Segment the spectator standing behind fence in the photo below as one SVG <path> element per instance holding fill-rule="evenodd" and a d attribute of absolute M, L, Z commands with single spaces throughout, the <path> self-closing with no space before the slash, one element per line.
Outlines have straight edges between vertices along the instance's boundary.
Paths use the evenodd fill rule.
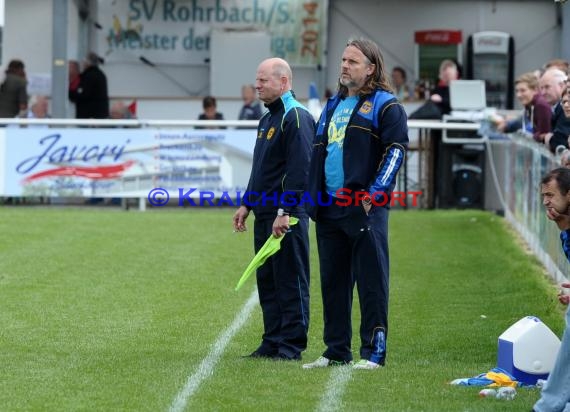
<path fill-rule="evenodd" d="M 238 120 L 259 120 L 262 116 L 262 111 L 260 102 L 256 98 L 256 93 L 254 85 L 249 84 L 247 85 L 243 85 L 241 91 L 242 95 L 243 105 L 239 113 Z"/>
<path fill-rule="evenodd" d="M 15 59 L 10 61 L 5 72 L 5 78 L 3 82 L 0 86 L 0 118 L 12 118 L 25 115 L 28 106 L 27 83 L 24 63 L 20 60 Z"/>
<path fill-rule="evenodd" d="M 71 102 L 71 97 L 73 93 L 76 93 L 78 86 L 79 88 L 80 76 L 80 63 L 76 60 L 68 60 L 68 97 Z M 75 109 L 75 103 L 74 105 L 74 111 Z"/>
<path fill-rule="evenodd" d="M 79 86 L 80 78 L 80 66 L 78 61 L 74 60 L 70 60 L 68 63 L 68 92 L 76 92 Z"/>
<path fill-rule="evenodd" d="M 76 119 L 87 119 L 91 118 L 98 119 L 107 119 L 109 116 L 109 102 L 106 76 L 99 67 L 100 59 L 95 53 L 91 52 L 86 57 L 83 70 L 79 76 L 79 83 L 74 91 L 69 87 L 69 99 L 76 104 Z"/>
<path fill-rule="evenodd" d="M 30 99 L 27 112 L 22 115 L 18 116 L 18 118 L 39 119 L 44 119 L 51 118 L 48 111 L 49 107 L 48 97 L 41 95 L 33 95 Z M 45 124 L 29 124 L 27 125 L 20 125 L 20 127 L 31 128 L 48 128 L 49 126 Z"/>
<path fill-rule="evenodd" d="M 431 101 L 437 104 L 444 115 L 450 113 L 452 109 L 450 105 L 449 82 L 459 79 L 459 73 L 457 64 L 454 61 L 445 59 L 441 62 L 439 70 L 439 81 L 435 88 L 431 91 L 430 96 Z"/>
<path fill-rule="evenodd" d="M 496 122 L 496 126 L 498 130 L 505 133 L 509 133 L 521 130 L 526 133 L 532 134 L 535 141 L 543 142 L 544 136 L 551 131 L 551 125 L 552 111 L 549 104 L 540 93 L 538 79 L 534 72 L 528 72 L 518 77 L 515 82 L 515 93 L 517 98 L 523 107 L 523 114 L 519 119 L 508 120 L 504 118 L 498 118 Z"/>
<path fill-rule="evenodd" d="M 541 392 L 541 398 L 534 404 L 533 412 L 557 412 L 570 411 L 570 312 L 567 308 L 565 318 L 566 324 L 558 354 L 553 368 Z M 566 258 L 570 261 L 570 168 L 560 168 L 552 171 L 543 178 L 541 184 L 541 192 L 548 219 L 553 220 L 561 231 L 560 238 Z M 563 305 L 568 305 L 570 301 L 570 296 L 562 291 L 557 298 Z M 566 282 L 560 285 L 564 288 L 570 288 L 570 283 Z"/>
<path fill-rule="evenodd" d="M 110 119 L 120 120 L 131 119 L 135 118 L 131 112 L 126 104 L 123 101 L 119 100 L 114 102 L 111 106 L 110 111 Z"/>
<path fill-rule="evenodd" d="M 270 236 L 283 237 L 280 250 L 266 261 L 257 271 L 257 282 L 260 305 L 262 309 L 264 330 L 260 346 L 248 356 L 255 358 L 269 358 L 287 360 L 299 360 L 307 345 L 307 335 L 309 324 L 309 237 L 308 230 L 309 220 L 302 202 L 302 197 L 306 190 L 311 148 L 315 127 L 313 118 L 309 111 L 297 101 L 292 91 L 292 74 L 289 64 L 281 58 L 273 58 L 262 61 L 256 72 L 256 90 L 268 110 L 259 123 L 253 158 L 252 169 L 247 189 L 248 198 L 244 197 L 242 204 L 233 216 L 234 229 L 240 232 L 246 230 L 245 223 L 250 211 L 254 211 L 254 246 L 257 253 Z M 298 218 L 298 223 L 290 226 L 290 216 Z"/>
<path fill-rule="evenodd" d="M 551 124 L 552 132 L 544 134 L 544 141 L 553 153 L 560 146 L 568 147 L 568 137 L 570 134 L 570 119 L 565 117 L 560 100 L 561 100 L 563 90 L 567 87 L 565 82 L 567 77 L 564 72 L 556 68 L 550 68 L 544 72 L 539 81 L 541 93 L 547 102 L 551 105 L 553 113 Z"/>
<path fill-rule="evenodd" d="M 203 113 L 199 114 L 198 120 L 224 120 L 223 114 L 217 111 L 217 102 L 214 96 L 207 96 L 203 98 Z M 212 129 L 225 128 L 218 126 L 209 126 L 205 127 L 201 126 L 197 126 L 196 129 L 203 129 L 205 128 Z"/>
<path fill-rule="evenodd" d="M 40 95 L 35 95 L 30 98 L 29 105 L 29 109 L 25 115 L 20 117 L 24 118 L 37 119 L 43 119 L 52 117 L 48 113 L 49 104 L 46 96 Z"/>
<path fill-rule="evenodd" d="M 388 323 L 389 277 L 388 228 L 389 202 L 398 171 L 403 162 L 408 143 L 406 112 L 391 91 L 389 80 L 378 45 L 367 39 L 349 40 L 343 53 L 337 95 L 328 101 L 322 113 L 313 146 L 309 179 L 309 193 L 313 199 L 326 199 L 320 203 L 307 204 L 310 216 L 315 221 L 319 256 L 324 319 L 323 338 L 326 348 L 322 356 L 313 362 L 303 365 L 304 369 L 319 368 L 350 363 L 352 359 L 351 343 L 352 339 L 351 317 L 354 286 L 356 282 L 360 306 L 360 361 L 354 364 L 355 369 L 373 370 L 385 364 Z M 350 205 L 339 203 L 340 193 L 353 199 Z"/>
<path fill-rule="evenodd" d="M 413 93 L 407 83 L 407 75 L 405 70 L 401 67 L 396 66 L 392 70 L 391 76 L 392 84 L 394 91 L 395 95 L 398 99 L 401 102 L 410 100 L 413 95 Z"/>

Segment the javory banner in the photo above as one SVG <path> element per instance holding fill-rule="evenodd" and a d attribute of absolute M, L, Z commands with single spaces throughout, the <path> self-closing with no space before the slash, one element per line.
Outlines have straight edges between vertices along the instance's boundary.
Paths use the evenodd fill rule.
<path fill-rule="evenodd" d="M 255 130 L 182 130 L 79 128 L 54 129 L 45 127 L 37 128 L 9 128 L 0 129 L 0 196 L 92 197 L 146 197 L 152 188 L 162 187 L 168 190 L 175 190 L 180 187 L 190 187 L 214 193 L 245 191 L 251 168 L 253 149 L 256 139 Z"/>
<path fill-rule="evenodd" d="M 314 65 L 323 64 L 324 49 L 326 44 L 328 0 L 133 0 L 123 1 L 105 0 L 98 2 L 98 23 L 103 27 L 98 32 L 99 55 L 104 56 L 108 61 L 131 62 L 143 55 L 150 60 L 164 64 L 205 65 L 210 55 L 210 33 L 212 29 L 258 30 L 270 33 L 272 55 L 286 59 L 291 65 Z"/>

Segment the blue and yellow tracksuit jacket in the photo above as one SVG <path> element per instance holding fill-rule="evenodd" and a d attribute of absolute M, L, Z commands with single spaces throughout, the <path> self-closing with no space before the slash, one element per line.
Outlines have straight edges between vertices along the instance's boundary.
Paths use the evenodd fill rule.
<path fill-rule="evenodd" d="M 403 108 L 392 94 L 380 89 L 371 94 L 362 96 L 354 109 L 346 129 L 343 150 L 344 187 L 353 191 L 366 191 L 371 195 L 380 191 L 389 196 L 394 187 L 397 173 L 403 161 L 408 144 L 407 117 Z M 327 154 L 328 134 L 329 124 L 335 109 L 343 97 L 337 94 L 328 101 L 319 121 L 313 147 L 309 184 L 309 192 L 312 199 L 325 192 L 324 164 Z M 306 203 L 310 218 L 317 221 L 319 205 L 317 201 L 313 204 Z"/>

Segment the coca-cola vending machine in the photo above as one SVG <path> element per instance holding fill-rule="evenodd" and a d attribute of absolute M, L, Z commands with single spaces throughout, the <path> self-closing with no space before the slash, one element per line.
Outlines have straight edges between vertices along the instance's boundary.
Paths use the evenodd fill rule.
<path fill-rule="evenodd" d="M 467 46 L 467 78 L 474 79 L 484 80 L 486 85 L 486 92 L 487 106 L 502 109 L 513 109 L 514 85 L 514 41 L 512 36 L 508 33 L 492 31 L 473 33 L 468 39 Z"/>
<path fill-rule="evenodd" d="M 463 53 L 462 44 L 462 31 L 458 30 L 424 30 L 414 32 L 415 48 L 415 68 L 417 75 L 416 93 L 420 99 L 428 96 L 422 96 L 424 91 L 428 91 L 436 85 L 438 81 L 440 64 L 443 60 L 450 59 L 462 65 L 462 57 Z"/>

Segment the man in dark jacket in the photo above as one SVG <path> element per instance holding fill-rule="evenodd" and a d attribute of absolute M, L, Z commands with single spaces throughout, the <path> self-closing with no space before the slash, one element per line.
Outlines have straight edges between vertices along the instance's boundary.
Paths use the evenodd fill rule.
<path fill-rule="evenodd" d="M 330 99 L 321 115 L 314 144 L 309 179 L 309 190 L 313 204 L 309 204 L 310 217 L 315 220 L 319 256 L 324 317 L 324 342 L 327 348 L 316 361 L 303 365 L 306 369 L 352 363 L 351 340 L 352 336 L 351 319 L 353 288 L 356 282 L 361 312 L 360 339 L 360 361 L 354 364 L 355 369 L 375 369 L 385 364 L 388 324 L 389 267 L 388 244 L 388 212 L 391 192 L 395 185 L 397 173 L 403 161 L 408 144 L 407 119 L 404 109 L 392 93 L 382 57 L 377 45 L 366 38 L 349 41 L 343 54 L 337 95 Z"/>
<path fill-rule="evenodd" d="M 262 111 L 261 106 L 255 95 L 256 90 L 254 85 L 248 84 L 242 86 L 242 95 L 243 105 L 239 112 L 238 119 L 241 120 L 259 120 L 262 116 Z"/>
<path fill-rule="evenodd" d="M 99 68 L 99 58 L 96 54 L 92 52 L 88 54 L 84 63 L 85 67 L 80 76 L 79 83 L 76 89 L 69 89 L 69 99 L 76 104 L 76 118 L 81 119 L 87 119 L 91 118 L 100 119 L 105 119 L 109 118 L 109 103 L 107 83 L 107 79 L 105 75 Z"/>
<path fill-rule="evenodd" d="M 258 293 L 263 315 L 264 331 L 261 344 L 249 357 L 297 360 L 301 358 L 301 352 L 306 349 L 309 320 L 309 256 L 308 217 L 301 201 L 306 190 L 312 140 L 315 132 L 314 120 L 308 110 L 299 103 L 292 92 L 292 75 L 290 67 L 284 59 L 272 58 L 263 61 L 258 67 L 255 86 L 260 99 L 268 110 L 259 123 L 251 173 L 246 194 L 233 218 L 234 229 L 240 232 L 246 230 L 245 222 L 251 210 L 255 214 L 254 233 L 254 245 L 256 254 L 270 236 L 283 237 L 280 250 L 266 261 L 257 272 Z M 290 217 L 298 218 L 298 224 L 290 225 Z"/>
<path fill-rule="evenodd" d="M 564 72 L 556 68 L 550 68 L 542 75 L 539 82 L 541 92 L 544 98 L 552 107 L 553 113 L 551 121 L 552 123 L 552 132 L 544 135 L 544 142 L 549 147 L 552 152 L 556 152 L 557 147 L 561 146 L 569 148 L 568 137 L 570 134 L 570 118 L 566 118 L 560 101 L 563 91 L 566 87 L 565 81 L 568 77 Z"/>

